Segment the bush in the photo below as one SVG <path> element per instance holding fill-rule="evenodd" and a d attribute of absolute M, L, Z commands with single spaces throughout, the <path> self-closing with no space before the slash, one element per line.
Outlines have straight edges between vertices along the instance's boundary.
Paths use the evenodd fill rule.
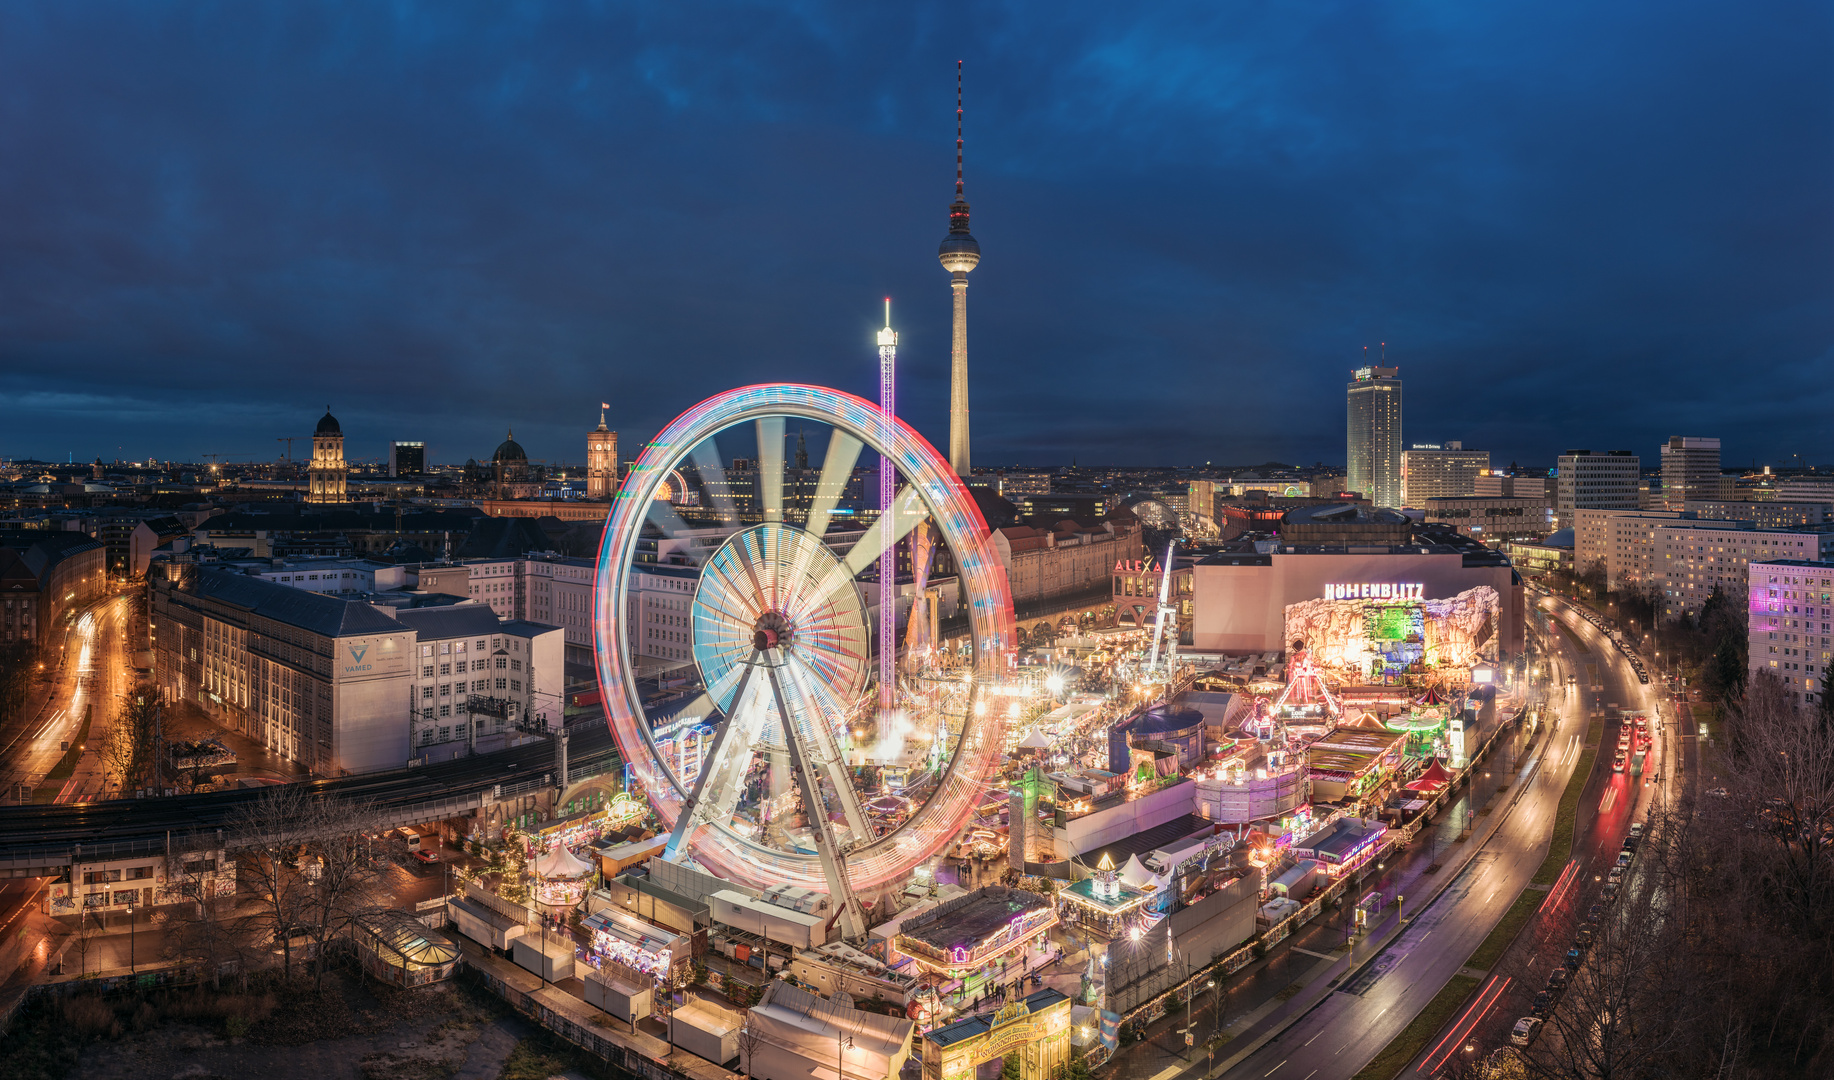
<path fill-rule="evenodd" d="M 80 1041 L 101 1038 L 118 1038 L 122 1033 L 122 1027 L 111 1006 L 98 997 L 84 996 L 67 999 L 62 1003 L 62 1016 L 68 1033 Z"/>

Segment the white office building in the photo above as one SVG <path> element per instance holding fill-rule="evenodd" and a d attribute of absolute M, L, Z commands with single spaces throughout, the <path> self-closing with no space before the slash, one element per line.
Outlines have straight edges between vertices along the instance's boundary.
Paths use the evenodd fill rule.
<path fill-rule="evenodd" d="M 1475 494 L 1475 480 L 1490 469 L 1489 451 L 1465 450 L 1458 440 L 1442 444 L 1416 444 L 1402 453 L 1403 500 L 1407 507 L 1423 508 L 1429 499 L 1464 497 Z"/>

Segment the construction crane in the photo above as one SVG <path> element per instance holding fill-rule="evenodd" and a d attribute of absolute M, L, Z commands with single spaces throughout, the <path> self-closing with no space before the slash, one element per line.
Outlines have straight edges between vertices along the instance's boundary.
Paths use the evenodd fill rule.
<path fill-rule="evenodd" d="M 291 463 L 291 444 L 297 438 L 303 437 L 277 437 L 277 441 L 286 443 L 285 460 Z"/>

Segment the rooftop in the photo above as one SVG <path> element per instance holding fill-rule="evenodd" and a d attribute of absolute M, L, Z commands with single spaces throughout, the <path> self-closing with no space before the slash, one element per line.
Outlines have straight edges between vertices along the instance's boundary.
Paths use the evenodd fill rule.
<path fill-rule="evenodd" d="M 935 1029 L 925 1034 L 924 1038 L 941 1046 L 946 1046 L 985 1034 L 992 1028 L 991 1017 L 974 1016 Z M 1023 1004 L 1027 1012 L 1036 1012 L 1067 1000 L 1067 996 L 1058 990 L 1046 988 L 1032 993 L 1023 999 Z"/>
<path fill-rule="evenodd" d="M 900 929 L 902 935 L 940 950 L 971 948 L 990 938 L 1023 913 L 1050 907 L 1051 901 L 1038 893 L 1000 886 L 991 886 L 969 894 L 956 903 L 942 905 L 919 920 L 905 922 Z"/>
<path fill-rule="evenodd" d="M 302 590 L 240 574 L 203 570 L 198 573 L 191 591 L 197 596 L 328 637 L 399 632 L 403 625 L 369 605 Z"/>

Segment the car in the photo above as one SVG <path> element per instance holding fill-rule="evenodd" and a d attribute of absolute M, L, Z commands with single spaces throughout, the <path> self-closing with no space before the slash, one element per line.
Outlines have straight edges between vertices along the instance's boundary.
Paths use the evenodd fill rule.
<path fill-rule="evenodd" d="M 1599 922 L 1602 918 L 1603 912 L 1603 907 L 1601 903 L 1595 903 L 1589 906 L 1586 917 L 1586 921 L 1593 923 Z"/>
<path fill-rule="evenodd" d="M 1630 864 L 1632 860 L 1632 853 L 1628 850 L 1623 850 L 1619 853 L 1616 865 L 1617 868 L 1627 868 Z"/>
<path fill-rule="evenodd" d="M 1589 948 L 1593 943 L 1594 936 L 1593 931 L 1589 928 L 1582 928 L 1576 933 L 1575 940 L 1575 944 L 1581 948 Z"/>
<path fill-rule="evenodd" d="M 1556 997 L 1555 993 L 1546 989 L 1537 993 L 1531 1005 L 1531 1015 L 1538 1018 L 1544 1018 L 1551 1013 Z"/>
<path fill-rule="evenodd" d="M 1711 796 L 1723 798 L 1728 797 L 1728 790 L 1724 787 L 1715 787 L 1717 788 L 1708 789 L 1707 794 Z"/>
<path fill-rule="evenodd" d="M 1621 883 L 1625 875 L 1626 869 L 1622 864 L 1611 868 L 1607 876 L 1607 884 L 1616 884 Z"/>
<path fill-rule="evenodd" d="M 1626 757 L 1623 753 L 1619 753 L 1614 757 L 1613 770 L 1616 772 L 1624 772 L 1626 764 Z"/>
<path fill-rule="evenodd" d="M 1550 973 L 1547 982 L 1547 988 L 1554 990 L 1563 990 L 1568 984 L 1570 980 L 1570 973 L 1564 968 L 1557 968 Z"/>
<path fill-rule="evenodd" d="M 424 848 L 413 851 L 413 856 L 417 861 L 423 864 L 438 864 L 441 860 L 436 852 Z"/>
<path fill-rule="evenodd" d="M 1569 949 L 1564 961 L 1564 966 L 1570 971 L 1577 971 L 1581 965 L 1582 959 L 1582 952 L 1577 946 Z"/>
<path fill-rule="evenodd" d="M 1640 839 L 1644 831 L 1644 823 L 1638 822 L 1630 825 L 1630 837 L 1633 839 Z"/>
<path fill-rule="evenodd" d="M 1619 750 L 1628 750 L 1631 745 L 1630 734 L 1626 733 L 1619 736 L 1618 745 Z"/>
<path fill-rule="evenodd" d="M 1606 883 L 1601 893 L 1602 899 L 1606 901 L 1614 901 L 1617 897 L 1619 889 L 1619 885 L 1617 881 L 1613 880 Z"/>
<path fill-rule="evenodd" d="M 1626 836 L 1621 843 L 1621 850 L 1627 852 L 1634 851 L 1640 842 L 1636 836 Z"/>
<path fill-rule="evenodd" d="M 1513 1044 L 1520 1046 L 1528 1046 L 1533 1039 L 1544 1022 L 1541 1018 L 1530 1016 L 1519 1019 L 1512 1029 L 1510 1039 Z"/>

